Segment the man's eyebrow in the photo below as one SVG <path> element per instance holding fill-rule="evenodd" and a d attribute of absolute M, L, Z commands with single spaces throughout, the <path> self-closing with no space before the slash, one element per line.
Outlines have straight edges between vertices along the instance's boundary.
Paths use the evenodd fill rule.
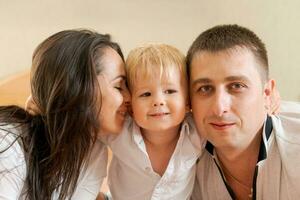
<path fill-rule="evenodd" d="M 239 76 L 230 76 L 225 78 L 225 81 L 243 81 L 250 82 L 249 78 L 245 76 L 241 75 L 237 75 Z"/>
<path fill-rule="evenodd" d="M 195 86 L 197 84 L 205 84 L 212 83 L 212 81 L 208 78 L 201 78 L 197 79 L 192 82 L 192 86 Z"/>
<path fill-rule="evenodd" d="M 230 76 L 225 78 L 224 80 L 227 81 L 243 81 L 250 82 L 250 79 L 247 77 L 242 75 L 239 75 L 235 76 Z M 192 86 L 196 85 L 197 84 L 208 84 L 214 82 L 211 79 L 207 78 L 199 78 L 197 79 L 192 82 Z"/>

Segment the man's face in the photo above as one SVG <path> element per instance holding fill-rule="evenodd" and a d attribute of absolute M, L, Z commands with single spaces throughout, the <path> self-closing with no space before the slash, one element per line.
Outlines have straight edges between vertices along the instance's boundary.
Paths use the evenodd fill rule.
<path fill-rule="evenodd" d="M 259 65 L 250 51 L 244 48 L 236 48 L 213 53 L 205 51 L 196 54 L 191 63 L 191 75 L 190 86 L 191 104 L 196 126 L 201 136 L 207 139 L 217 148 L 247 148 L 253 139 L 262 129 L 266 114 L 265 104 L 269 91 L 270 82 L 263 85 L 258 69 Z"/>

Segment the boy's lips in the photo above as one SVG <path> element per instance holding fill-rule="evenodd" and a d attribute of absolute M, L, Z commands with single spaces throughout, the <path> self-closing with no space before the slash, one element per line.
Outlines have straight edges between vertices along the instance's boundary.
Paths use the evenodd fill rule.
<path fill-rule="evenodd" d="M 169 114 L 171 113 L 165 112 L 156 112 L 158 113 L 153 113 L 149 114 L 149 116 L 154 117 L 159 117 L 164 116 Z"/>

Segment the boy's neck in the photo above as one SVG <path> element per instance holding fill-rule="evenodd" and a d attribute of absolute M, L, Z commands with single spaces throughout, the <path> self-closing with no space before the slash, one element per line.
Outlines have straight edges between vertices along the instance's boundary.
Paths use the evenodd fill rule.
<path fill-rule="evenodd" d="M 167 130 L 154 131 L 150 130 L 142 129 L 141 127 L 141 133 L 147 147 L 148 146 L 149 146 L 157 148 L 168 148 L 168 146 L 174 143 L 177 144 L 178 139 L 180 134 L 180 125 L 177 126 Z"/>
<path fill-rule="evenodd" d="M 161 131 L 151 131 L 141 130 L 142 136 L 143 136 L 146 148 L 152 167 L 153 171 L 162 176 L 167 168 L 170 160 L 175 150 L 180 134 L 180 125 L 177 127 L 173 128 L 169 130 Z"/>

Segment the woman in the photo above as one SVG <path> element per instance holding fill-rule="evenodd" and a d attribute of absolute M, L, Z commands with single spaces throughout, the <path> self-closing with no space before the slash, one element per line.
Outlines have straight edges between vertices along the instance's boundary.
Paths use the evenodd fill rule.
<path fill-rule="evenodd" d="M 107 155 L 106 147 L 96 138 L 100 135 L 120 133 L 126 115 L 129 96 L 125 81 L 124 59 L 119 45 L 110 41 L 110 37 L 86 30 L 67 30 L 52 35 L 38 46 L 33 55 L 31 74 L 31 89 L 32 97 L 42 114 L 34 116 L 17 106 L 10 106 L 0 107 L 0 199 L 41 199 L 45 200 L 56 199 L 95 199 L 98 193 L 103 179 L 106 175 Z"/>

